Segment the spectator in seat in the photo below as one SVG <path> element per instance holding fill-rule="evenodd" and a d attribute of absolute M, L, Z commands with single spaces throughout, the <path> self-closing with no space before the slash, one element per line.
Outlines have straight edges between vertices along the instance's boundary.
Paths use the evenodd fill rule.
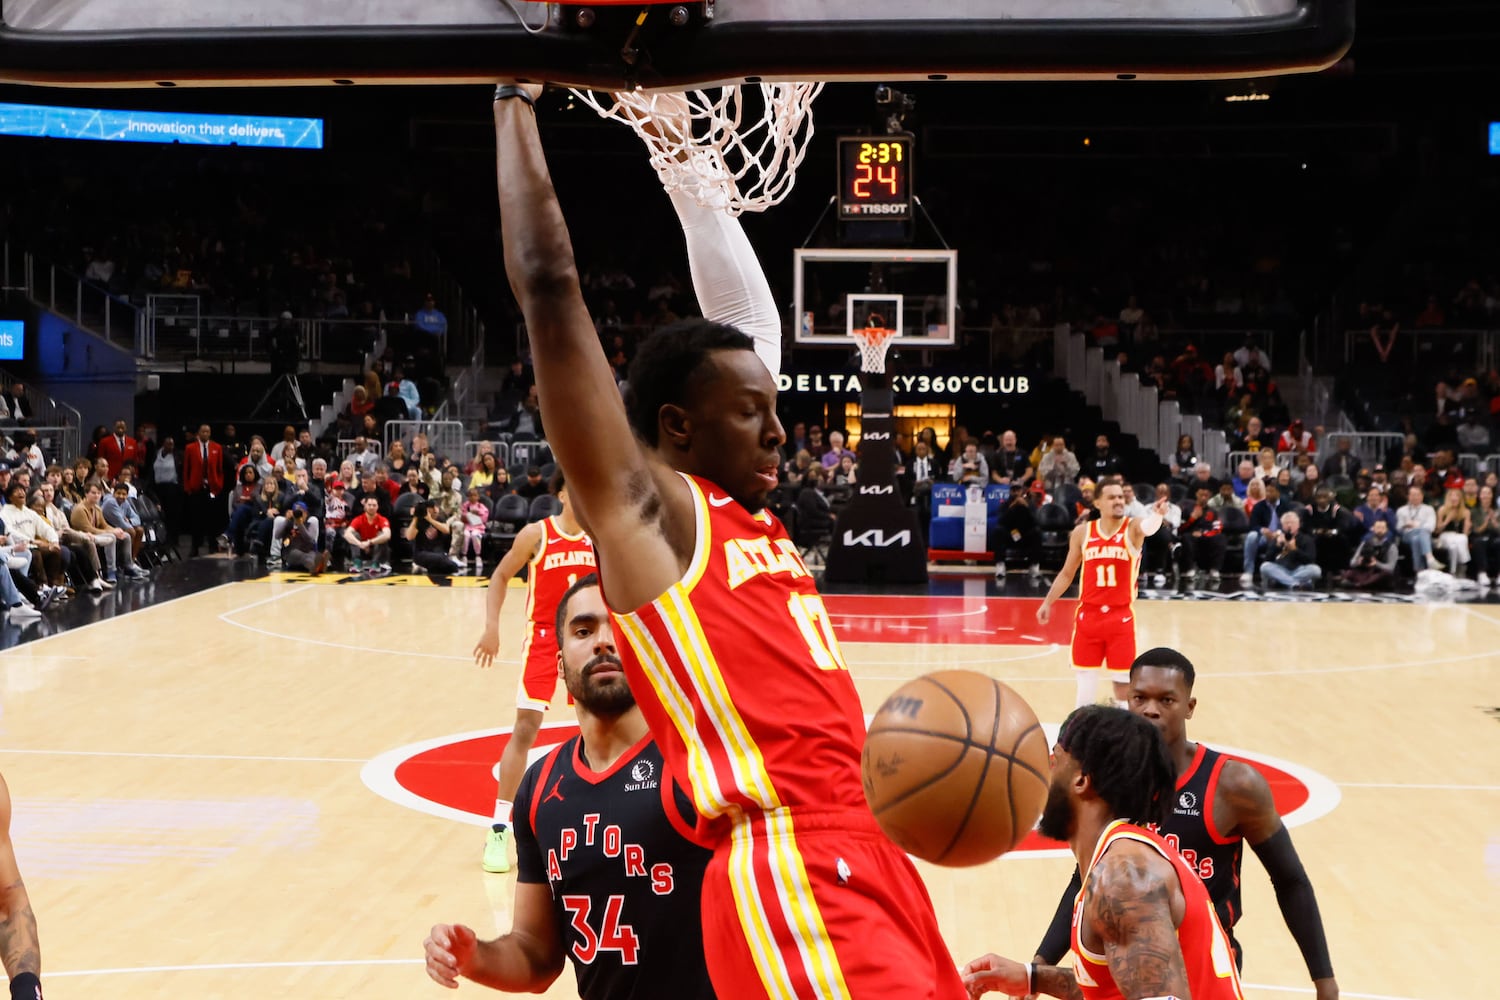
<path fill-rule="evenodd" d="M 347 459 L 353 462 L 356 470 L 360 478 L 371 475 L 376 467 L 381 461 L 374 442 L 367 438 L 363 433 L 355 435 L 353 447 Z"/>
<path fill-rule="evenodd" d="M 377 400 L 371 412 L 367 416 L 374 419 L 377 434 L 390 422 L 410 419 L 407 403 L 401 396 L 399 384 L 393 381 L 386 385 L 383 393 Z"/>
<path fill-rule="evenodd" d="M 1199 461 L 1191 436 L 1183 433 L 1179 438 L 1173 453 L 1168 462 L 1172 477 L 1185 483 L 1190 479 Z"/>
<path fill-rule="evenodd" d="M 1354 510 L 1354 517 L 1359 523 L 1362 535 L 1373 530 L 1375 523 L 1382 522 L 1386 523 L 1390 537 L 1395 538 L 1397 534 L 1397 526 L 1395 513 L 1390 507 L 1386 493 L 1377 486 L 1373 485 L 1366 491 L 1364 501 Z"/>
<path fill-rule="evenodd" d="M 1470 561 L 1470 533 L 1472 529 L 1472 514 L 1464 503 L 1462 489 L 1450 488 L 1445 491 L 1443 504 L 1437 509 L 1433 546 L 1435 551 L 1441 551 L 1446 555 L 1449 573 L 1455 576 L 1463 576 Z"/>
<path fill-rule="evenodd" d="M 299 500 L 291 504 L 286 516 L 276 518 L 273 534 L 273 546 L 279 551 L 282 565 L 315 575 L 319 575 L 328 567 L 329 553 L 325 550 L 320 551 L 322 544 L 320 521 L 311 514 L 307 505 Z"/>
<path fill-rule="evenodd" d="M 1219 490 L 1209 501 L 1209 507 L 1221 515 L 1224 509 L 1235 509 L 1244 510 L 1244 503 L 1242 498 L 1236 494 L 1234 487 L 1230 482 L 1224 482 L 1219 484 Z"/>
<path fill-rule="evenodd" d="M 113 585 L 105 586 L 97 548 L 91 536 L 72 527 L 66 514 L 55 504 L 56 490 L 52 482 L 44 482 L 35 493 L 41 501 L 39 512 L 48 520 L 62 543 L 72 554 L 70 561 L 74 578 L 92 592 L 99 593 L 106 589 L 112 589 Z"/>
<path fill-rule="evenodd" d="M 1456 431 L 1458 445 L 1463 451 L 1477 453 L 1487 452 L 1491 445 L 1491 433 L 1486 421 L 1487 415 L 1477 410 L 1465 411 Z"/>
<path fill-rule="evenodd" d="M 407 406 L 407 418 L 414 420 L 420 420 L 422 415 L 420 391 L 416 383 L 406 376 L 404 369 L 401 365 L 395 365 L 392 370 L 392 383 L 397 386 L 397 393 Z"/>
<path fill-rule="evenodd" d="M 1067 449 L 1066 442 L 1061 434 L 1052 438 L 1050 445 L 1038 464 L 1037 477 L 1049 494 L 1055 494 L 1062 485 L 1075 483 L 1081 471 L 1078 460 L 1071 451 Z"/>
<path fill-rule="evenodd" d="M 1277 451 L 1282 453 L 1289 452 L 1314 454 L 1317 449 L 1316 441 L 1312 433 L 1306 430 L 1302 419 L 1297 419 L 1292 421 L 1285 431 L 1279 436 L 1277 443 Z"/>
<path fill-rule="evenodd" d="M 355 517 L 346 528 L 344 534 L 352 559 L 351 568 L 354 573 L 370 576 L 384 576 L 390 574 L 389 555 L 389 545 L 392 533 L 389 520 L 381 513 L 375 496 L 366 496 L 363 501 L 362 513 Z"/>
<path fill-rule="evenodd" d="M 123 531 L 129 536 L 132 561 L 138 559 L 144 540 L 144 528 L 141 518 L 130 500 L 128 483 L 116 482 L 109 496 L 102 498 L 101 505 L 106 522 L 113 528 Z M 133 575 L 145 576 L 146 572 L 143 568 L 136 566 L 131 570 Z"/>
<path fill-rule="evenodd" d="M 1400 539 L 1411 551 L 1414 570 L 1420 570 L 1424 568 L 1440 569 L 1441 565 L 1433 551 L 1433 538 L 1436 528 L 1436 511 L 1426 503 L 1422 486 L 1414 483 L 1407 489 L 1407 503 L 1396 510 L 1396 524 Z"/>
<path fill-rule="evenodd" d="M 402 533 L 411 546 L 414 566 L 420 567 L 432 576 L 452 576 L 463 567 L 449 555 L 452 539 L 451 518 L 444 515 L 436 501 L 418 502 L 413 511 L 413 517 Z"/>
<path fill-rule="evenodd" d="M 1305 507 L 1311 505 L 1314 501 L 1316 492 L 1320 485 L 1320 477 L 1317 466 L 1309 461 L 1307 465 L 1302 468 L 1300 478 L 1294 476 L 1293 496 L 1299 504 Z"/>
<path fill-rule="evenodd" d="M 348 544 L 342 535 L 351 515 L 351 506 L 346 485 L 342 479 L 335 476 L 327 480 L 327 490 L 324 500 L 323 543 L 331 555 L 333 565 L 340 570 L 344 567 Z"/>
<path fill-rule="evenodd" d="M 1475 507 L 1471 511 L 1470 550 L 1477 573 L 1476 579 L 1481 588 L 1487 588 L 1500 581 L 1500 509 L 1496 509 L 1496 489 L 1488 484 L 1479 488 Z"/>
<path fill-rule="evenodd" d="M 966 485 L 985 485 L 989 480 L 989 469 L 984 457 L 980 454 L 977 442 L 970 440 L 964 446 L 962 453 L 954 459 L 949 468 L 949 477 L 952 481 Z"/>
<path fill-rule="evenodd" d="M 1264 447 L 1257 453 L 1257 463 L 1253 471 L 1254 478 L 1263 479 L 1269 482 L 1276 482 L 1281 467 L 1277 464 L 1276 454 L 1272 448 Z"/>
<path fill-rule="evenodd" d="M 935 428 L 928 426 L 919 431 L 917 440 L 927 444 L 931 455 L 940 463 L 942 468 L 946 468 L 948 461 L 948 452 L 939 444 Z M 815 426 L 809 430 L 810 434 L 819 428 Z M 810 448 L 816 459 L 819 453 Z M 1035 457 L 1030 463 L 1035 464 Z"/>
<path fill-rule="evenodd" d="M 1266 498 L 1266 481 L 1259 479 L 1252 479 L 1247 488 L 1243 503 L 1243 508 L 1248 518 L 1256 506 L 1264 502 Z"/>
<path fill-rule="evenodd" d="M 408 459 L 401 440 L 397 439 L 392 441 L 390 449 L 385 460 L 392 476 L 400 480 L 405 480 L 407 469 L 416 467 L 415 462 Z"/>
<path fill-rule="evenodd" d="M 1250 529 L 1244 540 L 1242 572 L 1239 582 L 1243 588 L 1253 585 L 1255 568 L 1261 561 L 1261 557 L 1269 550 L 1276 534 L 1283 514 L 1292 511 L 1293 505 L 1289 497 L 1283 498 L 1279 484 L 1269 480 L 1262 480 L 1266 495 L 1264 500 L 1254 504 L 1248 516 Z"/>
<path fill-rule="evenodd" d="M 74 506 L 70 516 L 71 526 L 78 532 L 89 535 L 103 557 L 106 584 L 113 585 L 118 582 L 117 567 L 122 567 L 126 575 L 136 578 L 133 561 L 131 557 L 129 536 L 121 530 L 112 528 L 105 520 L 100 504 L 103 489 L 96 483 L 89 483 L 85 489 L 82 501 Z"/>
<path fill-rule="evenodd" d="M 1019 450 L 1017 434 L 1012 430 L 1006 430 L 1001 434 L 999 446 L 995 451 L 990 462 L 990 470 L 991 480 L 996 483 L 1011 485 L 1014 493 L 1027 485 L 1033 473 L 1028 457 Z"/>
<path fill-rule="evenodd" d="M 1301 530 L 1301 518 L 1294 510 L 1281 515 L 1280 528 L 1272 537 L 1267 560 L 1260 565 L 1263 583 L 1287 588 L 1292 590 L 1309 589 L 1323 576 L 1317 561 L 1317 545 L 1312 535 Z"/>
<path fill-rule="evenodd" d="M 24 383 L 14 382 L 0 394 L 0 423 L 25 425 L 31 422 L 33 413 L 31 405 L 27 399 Z"/>
<path fill-rule="evenodd" d="M 1236 472 L 1230 483 L 1233 493 L 1238 499 L 1242 500 L 1247 496 L 1250 483 L 1255 479 L 1255 465 L 1247 459 L 1241 461 L 1237 467 Z"/>
<path fill-rule="evenodd" d="M 1364 533 L 1360 523 L 1348 509 L 1339 504 L 1332 488 L 1320 485 L 1315 493 L 1311 509 L 1308 515 L 1306 528 L 1316 539 L 1320 567 L 1329 578 L 1349 567 L 1353 550 Z"/>
<path fill-rule="evenodd" d="M 1334 452 L 1328 455 L 1320 469 L 1322 478 L 1326 480 L 1335 476 L 1344 476 L 1353 479 L 1359 472 L 1361 465 L 1360 458 L 1352 452 L 1352 439 L 1345 437 L 1337 441 Z"/>
<path fill-rule="evenodd" d="M 1028 568 L 1028 575 L 1033 581 L 1040 577 L 1041 534 L 1038 524 L 1037 512 L 1047 499 L 1044 485 L 1038 481 L 1033 481 L 1028 489 L 1013 489 L 1000 517 L 998 537 L 993 543 L 997 559 L 997 575 L 1003 575 L 1009 553 L 1015 553 Z"/>
<path fill-rule="evenodd" d="M 283 429 L 283 439 L 268 447 L 267 452 L 273 464 L 278 464 L 282 463 L 285 449 L 289 446 L 297 444 L 297 431 L 293 425 L 286 425 Z"/>
<path fill-rule="evenodd" d="M 814 424 L 808 428 L 806 449 L 814 460 L 821 465 L 822 456 L 827 452 L 828 446 L 823 437 L 823 430 L 821 426 Z"/>
<path fill-rule="evenodd" d="M 1178 505 L 1170 501 L 1171 491 L 1170 485 L 1166 482 L 1157 484 L 1155 491 L 1155 501 L 1168 500 L 1161 529 L 1146 538 L 1142 554 L 1142 572 L 1151 572 L 1153 585 L 1160 587 L 1166 584 L 1166 570 L 1172 567 L 1180 548 L 1178 533 L 1183 524 L 1183 511 Z M 1134 495 L 1132 490 L 1127 498 Z"/>
<path fill-rule="evenodd" d="M 1210 582 L 1219 582 L 1227 543 L 1222 531 L 1222 523 L 1218 514 L 1210 504 L 1213 495 L 1206 486 L 1197 486 L 1193 501 L 1184 520 L 1179 534 L 1184 550 L 1181 560 L 1190 579 L 1200 572 L 1206 572 Z"/>
<path fill-rule="evenodd" d="M 1096 438 L 1094 453 L 1083 464 L 1082 473 L 1099 482 L 1106 476 L 1121 475 L 1124 469 L 1123 460 L 1112 451 L 1109 436 L 1100 433 Z"/>
<path fill-rule="evenodd" d="M 796 491 L 802 487 L 812 463 L 810 454 L 804 450 L 796 452 L 794 457 L 784 463 L 780 475 L 781 483 L 791 491 L 794 497 Z"/>
<path fill-rule="evenodd" d="M 1208 489 L 1211 497 L 1219 491 L 1220 482 L 1213 476 L 1211 466 L 1206 462 L 1200 461 L 1192 467 L 1192 476 L 1186 484 L 1191 492 L 1200 489 Z"/>
<path fill-rule="evenodd" d="M 540 467 L 533 465 L 528 467 L 525 480 L 514 488 L 513 492 L 530 502 L 539 496 L 549 493 L 547 483 L 543 480 Z"/>
<path fill-rule="evenodd" d="M 855 459 L 847 451 L 841 459 L 839 465 L 831 470 L 833 478 L 834 485 L 841 486 L 853 486 L 857 484 L 857 476 Z"/>
<path fill-rule="evenodd" d="M 1378 520 L 1361 541 L 1353 554 L 1349 568 L 1337 578 L 1341 585 L 1360 590 L 1376 590 L 1389 589 L 1393 582 L 1399 557 L 1397 538 L 1386 520 Z"/>
<path fill-rule="evenodd" d="M 825 470 L 833 470 L 837 469 L 846 455 L 853 457 L 855 453 L 846 447 L 846 437 L 840 430 L 830 430 L 828 434 L 828 447 L 819 460 Z"/>
<path fill-rule="evenodd" d="M 40 592 L 49 594 L 52 601 L 67 600 L 69 588 L 66 567 L 72 555 L 64 547 L 49 521 L 27 503 L 28 489 L 19 483 L 12 483 L 6 498 L 8 502 L 2 516 L 12 543 L 24 542 L 27 552 L 30 572 Z"/>
<path fill-rule="evenodd" d="M 832 530 L 834 515 L 826 490 L 829 473 L 819 465 L 814 465 L 810 468 L 795 502 L 798 545 L 805 548 L 827 536 Z"/>
<path fill-rule="evenodd" d="M 1261 419 L 1257 416 L 1249 416 L 1246 421 L 1244 429 L 1233 437 L 1231 444 L 1231 450 L 1238 451 L 1257 452 L 1264 448 L 1268 447 L 1271 443 L 1266 437 Z"/>
<path fill-rule="evenodd" d="M 413 318 L 413 325 L 423 334 L 435 341 L 446 335 L 448 327 L 448 322 L 445 314 L 436 306 L 433 294 L 429 292 L 424 297 L 422 307 L 417 310 Z"/>
<path fill-rule="evenodd" d="M 545 440 L 545 434 L 537 389 L 534 384 L 528 388 L 527 394 L 513 410 L 499 421 L 501 430 L 510 433 L 519 439 Z"/>
<path fill-rule="evenodd" d="M 1253 366 L 1269 370 L 1270 366 L 1270 359 L 1260 347 L 1257 338 L 1253 335 L 1248 335 L 1244 345 L 1235 351 L 1233 357 L 1235 364 L 1242 369 Z"/>

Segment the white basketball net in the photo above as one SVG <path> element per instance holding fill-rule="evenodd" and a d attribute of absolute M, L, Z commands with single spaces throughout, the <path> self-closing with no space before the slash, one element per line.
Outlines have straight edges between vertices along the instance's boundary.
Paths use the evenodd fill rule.
<path fill-rule="evenodd" d="M 896 331 L 892 329 L 873 327 L 854 329 L 851 334 L 858 344 L 861 357 L 861 371 L 868 373 L 884 374 L 885 364 L 887 352 L 896 335 Z"/>
<path fill-rule="evenodd" d="M 734 84 L 716 91 L 658 92 L 642 91 L 620 92 L 609 95 L 577 90 L 571 92 L 602 116 L 629 124 L 649 147 L 651 163 L 667 191 L 683 191 L 705 206 L 723 209 L 732 215 L 762 211 L 784 199 L 794 186 L 795 176 L 814 131 L 811 104 L 824 85 L 817 83 L 764 83 L 744 87 L 747 94 L 759 94 L 758 104 Z"/>

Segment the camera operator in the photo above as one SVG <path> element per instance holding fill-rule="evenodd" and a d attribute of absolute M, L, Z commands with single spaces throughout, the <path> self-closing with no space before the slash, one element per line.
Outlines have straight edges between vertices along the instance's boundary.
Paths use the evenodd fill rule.
<path fill-rule="evenodd" d="M 431 576 L 448 576 L 457 572 L 462 566 L 449 555 L 451 529 L 450 520 L 435 502 L 423 499 L 414 507 L 411 521 L 405 529 L 404 536 L 412 546 L 413 565 L 421 567 Z"/>
<path fill-rule="evenodd" d="M 327 550 L 319 551 L 320 530 L 318 518 L 310 516 L 308 505 L 300 500 L 292 503 L 287 515 L 276 519 L 275 547 L 282 552 L 282 562 L 285 567 L 319 575 L 327 568 L 329 557 Z"/>

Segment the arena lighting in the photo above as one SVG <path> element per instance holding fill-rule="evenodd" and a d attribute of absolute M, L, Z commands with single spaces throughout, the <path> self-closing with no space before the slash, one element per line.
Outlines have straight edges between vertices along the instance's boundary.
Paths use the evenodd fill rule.
<path fill-rule="evenodd" d="M 1257 92 L 1252 92 L 1245 94 L 1232 94 L 1224 96 L 1224 102 L 1229 103 L 1257 102 L 1268 101 L 1271 99 L 1271 95 L 1267 93 Z"/>
<path fill-rule="evenodd" d="M 1489 153 L 1492 156 L 1500 156 L 1500 121 L 1497 121 L 1489 123 L 1488 135 L 1489 139 L 1488 145 Z"/>
<path fill-rule="evenodd" d="M 133 142 L 311 149 L 323 149 L 323 119 L 107 109 L 0 103 L 0 136 L 11 136 Z"/>

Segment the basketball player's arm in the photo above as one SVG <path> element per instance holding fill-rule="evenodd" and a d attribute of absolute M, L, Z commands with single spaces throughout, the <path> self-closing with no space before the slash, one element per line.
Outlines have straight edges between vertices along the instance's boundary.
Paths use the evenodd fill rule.
<path fill-rule="evenodd" d="M 1165 498 L 1155 502 L 1148 510 L 1146 515 L 1138 520 L 1132 520 L 1130 529 L 1135 535 L 1135 544 L 1138 548 L 1145 538 L 1155 535 L 1164 522 L 1170 500 Z"/>
<path fill-rule="evenodd" d="M 1114 845 L 1090 872 L 1082 919 L 1101 945 L 1110 973 L 1125 1000 L 1169 996 L 1188 997 L 1190 993 L 1184 960 L 1176 933 L 1183 905 L 1181 887 L 1172 864 L 1144 845 L 1124 842 Z"/>
<path fill-rule="evenodd" d="M 39 983 L 34 982 L 40 973 L 39 941 L 36 923 L 27 892 L 19 871 L 10 835 L 11 799 L 5 781 L 0 777 L 0 961 L 13 986 L 31 984 L 39 991 Z M 30 991 L 19 993 L 13 987 L 12 994 L 32 996 Z"/>
<path fill-rule="evenodd" d="M 542 993 L 557 979 L 564 967 L 565 957 L 561 934 L 552 909 L 551 893 L 547 883 L 518 882 L 515 889 L 513 926 L 510 933 L 490 941 L 478 941 L 472 929 L 460 924 L 434 926 L 425 943 L 426 968 L 429 976 L 441 985 L 456 989 L 459 976 L 493 989 L 509 992 Z"/>
<path fill-rule="evenodd" d="M 1261 861 L 1271 879 L 1284 920 L 1302 954 L 1315 988 L 1316 1000 L 1336 1000 L 1339 994 L 1330 959 L 1326 937 L 1313 887 L 1275 805 L 1270 788 L 1264 777 L 1253 768 L 1239 761 L 1229 761 L 1224 765 L 1217 792 L 1231 807 L 1235 831 L 1242 835 Z"/>
<path fill-rule="evenodd" d="M 693 500 L 686 485 L 663 464 L 649 458 L 630 427 L 621 397 L 582 297 L 570 239 L 547 167 L 532 109 L 520 98 L 493 102 L 497 141 L 497 176 L 506 272 L 527 324 L 543 415 L 553 453 L 568 475 L 568 485 L 581 521 L 601 549 L 632 572 L 606 589 L 612 603 L 632 609 L 660 595 L 682 574 L 695 542 Z"/>
<path fill-rule="evenodd" d="M 491 576 L 486 597 L 485 628 L 473 651 L 474 660 L 482 669 L 491 666 L 498 652 L 499 642 L 499 619 L 508 591 L 508 584 L 535 555 L 542 539 L 543 522 L 530 522 L 523 527 Z"/>
<path fill-rule="evenodd" d="M 1071 530 L 1068 554 L 1064 563 L 1037 611 L 1037 620 L 1042 624 L 1046 624 L 1050 619 L 1052 606 L 1072 584 L 1081 563 L 1083 542 L 1088 530 L 1088 523 L 1086 522 Z"/>

